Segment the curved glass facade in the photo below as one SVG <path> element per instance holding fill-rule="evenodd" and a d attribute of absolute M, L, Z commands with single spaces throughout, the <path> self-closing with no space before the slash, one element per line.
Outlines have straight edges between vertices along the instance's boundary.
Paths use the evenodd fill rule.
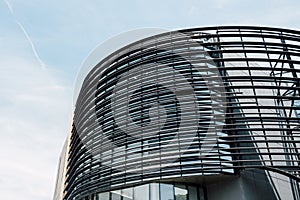
<path fill-rule="evenodd" d="M 195 186 L 183 184 L 176 184 L 154 183 L 150 183 L 152 184 L 147 184 L 129 188 L 100 193 L 91 195 L 90 199 L 94 200 L 205 200 L 205 193 L 203 188 Z"/>
<path fill-rule="evenodd" d="M 300 32 L 291 30 L 274 28 L 227 26 L 189 29 L 165 33 L 143 39 L 118 50 L 104 59 L 95 66 L 86 77 L 77 100 L 68 156 L 65 184 L 64 199 L 80 199 L 90 197 L 103 199 L 101 195 L 109 195 L 109 199 L 140 199 L 141 188 L 147 188 L 148 194 L 143 199 L 150 198 L 151 187 L 171 187 L 165 192 L 171 197 L 161 197 L 157 199 L 200 199 L 199 187 L 207 182 L 206 176 L 217 182 L 218 177 L 238 177 L 247 169 L 262 170 L 265 178 L 277 199 L 285 193 L 276 182 L 279 178 L 288 184 L 292 199 L 300 199 L 299 189 L 300 131 L 299 107 L 300 97 Z M 174 183 L 182 181 L 198 185 L 196 190 L 198 196 L 193 196 L 192 186 L 177 187 Z M 176 191 L 188 191 L 189 197 L 180 196 L 176 197 Z M 154 183 L 162 181 L 170 183 Z"/>

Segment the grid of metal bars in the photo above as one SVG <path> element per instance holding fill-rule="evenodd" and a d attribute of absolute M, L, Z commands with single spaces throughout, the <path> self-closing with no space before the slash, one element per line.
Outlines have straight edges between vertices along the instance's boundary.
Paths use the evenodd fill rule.
<path fill-rule="evenodd" d="M 235 174 L 246 168 L 258 168 L 266 170 L 270 178 L 276 173 L 284 175 L 290 183 L 293 189 L 295 199 L 299 198 L 300 160 L 299 148 L 300 144 L 300 76 L 300 32 L 286 29 L 255 27 L 226 26 L 189 29 L 170 32 L 150 37 L 129 45 L 108 56 L 92 69 L 84 82 L 76 104 L 68 161 L 65 194 L 65 199 L 79 199 L 89 194 L 170 178 L 225 174 Z M 196 108 L 184 109 L 185 103 L 194 101 Z M 216 93 L 225 102 L 219 102 L 212 97 L 212 93 Z M 216 76 L 220 77 L 222 84 L 213 85 Z M 198 117 L 196 127 L 194 121 L 195 111 Z M 210 71 L 211 67 L 218 69 L 218 73 Z M 193 92 L 183 96 L 191 88 Z M 173 90 L 165 86 L 172 85 Z M 208 130 L 212 125 L 214 131 Z M 206 149 L 205 156 L 201 156 Z M 178 99 L 178 94 L 183 95 Z M 225 121 L 220 120 L 225 116 Z M 150 127 L 151 122 L 155 123 Z"/>

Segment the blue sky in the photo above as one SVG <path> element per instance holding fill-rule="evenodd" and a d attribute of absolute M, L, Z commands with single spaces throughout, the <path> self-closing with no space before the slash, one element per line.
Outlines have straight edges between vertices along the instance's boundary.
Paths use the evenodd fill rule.
<path fill-rule="evenodd" d="M 196 0 L 159 0 L 145 1 L 130 0 L 126 1 L 82 0 L 49 1 L 37 0 L 0 0 L 0 125 L 1 129 L 0 152 L 0 189 L 1 199 L 10 200 L 47 200 L 52 199 L 56 175 L 59 154 L 70 127 L 73 98 L 73 89 L 76 76 L 82 63 L 92 50 L 98 45 L 117 34 L 134 29 L 149 27 L 168 29 L 174 29 L 201 26 L 222 25 L 254 25 L 284 27 L 294 29 L 300 29 L 300 1 L 296 0 L 264 0 L 243 1 L 239 0 L 212 0 L 208 1 Z"/>

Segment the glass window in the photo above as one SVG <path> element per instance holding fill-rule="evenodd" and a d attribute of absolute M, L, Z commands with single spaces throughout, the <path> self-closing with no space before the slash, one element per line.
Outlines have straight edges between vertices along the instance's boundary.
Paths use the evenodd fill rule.
<path fill-rule="evenodd" d="M 133 200 L 133 188 L 126 188 L 128 189 L 123 189 L 122 192 L 122 198 L 123 196 L 122 200 Z"/>
<path fill-rule="evenodd" d="M 190 186 L 183 184 L 175 184 L 154 183 L 150 183 L 152 184 L 147 184 L 129 188 L 108 192 L 100 193 L 95 196 L 97 200 L 205 200 L 205 193 L 203 188 L 195 186 Z"/>
<path fill-rule="evenodd" d="M 204 189 L 203 188 L 199 188 L 199 195 L 200 199 L 199 197 L 200 200 L 205 200 L 205 196 Z"/>
<path fill-rule="evenodd" d="M 148 184 L 146 185 L 138 186 L 134 188 L 134 200 L 149 200 L 149 189 L 150 185 Z"/>
<path fill-rule="evenodd" d="M 300 100 L 295 100 L 294 104 L 296 108 L 297 107 L 300 107 Z M 296 110 L 295 108 L 296 115 L 299 119 L 300 117 L 300 110 Z"/>
<path fill-rule="evenodd" d="M 175 194 L 175 196 L 176 200 L 187 200 L 188 191 L 184 185 L 180 185 L 176 184 L 174 188 Z"/>
<path fill-rule="evenodd" d="M 160 199 L 163 200 L 174 200 L 174 198 L 173 185 L 165 184 L 160 184 Z"/>
<path fill-rule="evenodd" d="M 121 200 L 121 191 L 119 190 L 115 190 L 117 191 L 112 191 L 111 194 L 111 200 Z"/>
<path fill-rule="evenodd" d="M 198 200 L 197 189 L 196 187 L 192 186 L 188 186 L 188 190 L 189 200 Z"/>
<path fill-rule="evenodd" d="M 151 183 L 153 184 L 150 184 L 150 199 L 153 200 L 157 200 L 161 199 L 159 197 L 159 185 L 155 183 Z"/>
<path fill-rule="evenodd" d="M 109 200 L 109 192 L 106 192 L 98 194 L 98 200 Z"/>

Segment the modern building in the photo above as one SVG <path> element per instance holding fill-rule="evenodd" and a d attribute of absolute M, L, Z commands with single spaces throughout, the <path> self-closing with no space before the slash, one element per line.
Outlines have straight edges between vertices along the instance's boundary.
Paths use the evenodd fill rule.
<path fill-rule="evenodd" d="M 300 31 L 277 28 L 244 26 L 220 26 L 188 29 L 168 32 L 147 37 L 122 47 L 106 57 L 90 70 L 83 83 L 77 99 L 71 130 L 61 156 L 54 200 L 219 200 L 300 199 L 300 55 Z"/>

